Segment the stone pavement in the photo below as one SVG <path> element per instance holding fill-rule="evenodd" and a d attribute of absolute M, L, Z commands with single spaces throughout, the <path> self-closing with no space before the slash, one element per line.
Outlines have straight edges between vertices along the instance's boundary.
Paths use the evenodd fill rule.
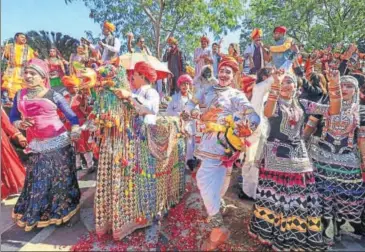
<path fill-rule="evenodd" d="M 122 241 L 113 241 L 110 236 L 97 238 L 94 233 L 93 199 L 95 190 L 95 180 L 96 174 L 87 174 L 82 170 L 78 175 L 80 187 L 82 191 L 80 220 L 70 227 L 63 225 L 57 227 L 53 226 L 42 229 L 37 229 L 27 232 L 14 225 L 11 219 L 11 211 L 16 201 L 16 198 L 6 200 L 1 206 L 1 220 L 0 224 L 1 238 L 1 251 L 91 251 L 98 251 L 102 250 L 113 251 L 127 250 L 132 251 L 151 250 L 155 251 L 172 250 L 176 251 L 183 250 L 197 250 L 208 233 L 205 221 L 205 213 L 199 193 L 191 177 L 187 175 L 187 193 L 181 203 L 171 209 L 168 215 L 158 224 L 146 229 L 134 233 Z M 229 243 L 220 247 L 219 250 L 242 251 L 271 251 L 266 247 L 258 244 L 247 235 L 247 225 L 250 217 L 252 202 L 238 199 L 232 187 L 226 194 L 226 203 L 230 206 L 228 214 L 224 218 L 225 223 L 229 226 L 232 232 Z M 350 237 L 344 237 L 342 241 L 336 243 L 333 249 L 335 251 L 365 251 L 365 239 L 355 240 Z M 240 172 L 234 169 L 232 183 Z"/>

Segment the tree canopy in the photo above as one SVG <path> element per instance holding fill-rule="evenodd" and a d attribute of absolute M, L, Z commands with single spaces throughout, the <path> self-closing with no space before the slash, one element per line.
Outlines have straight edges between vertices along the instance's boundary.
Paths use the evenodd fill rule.
<path fill-rule="evenodd" d="M 300 0 L 250 0 L 250 12 L 243 18 L 241 37 L 246 43 L 250 40 L 249 35 L 253 27 L 257 27 L 263 29 L 264 33 L 264 41 L 269 42 L 272 36 L 272 32 L 275 26 L 283 25 L 288 28 L 288 35 L 304 45 L 309 49 L 316 48 L 322 48 L 332 44 L 342 42 L 346 43 L 359 42 L 365 37 L 365 1 L 351 0 L 308 0 L 304 1 Z"/>
<path fill-rule="evenodd" d="M 168 37 L 173 36 L 177 38 L 181 47 L 190 52 L 199 45 L 199 38 L 207 29 L 217 37 L 232 30 L 239 29 L 239 19 L 244 12 L 244 7 L 246 0 L 151 0 L 82 0 L 90 10 L 90 16 L 95 22 L 102 24 L 106 19 L 116 25 L 116 32 L 120 38 L 124 38 L 128 32 L 132 32 L 137 36 L 143 36 L 147 44 L 157 57 L 161 57 Z M 78 0 L 63 0 L 68 4 Z"/>

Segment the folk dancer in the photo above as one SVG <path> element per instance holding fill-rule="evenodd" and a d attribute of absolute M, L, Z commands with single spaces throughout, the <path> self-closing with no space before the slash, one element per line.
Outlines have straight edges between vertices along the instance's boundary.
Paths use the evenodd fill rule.
<path fill-rule="evenodd" d="M 24 152 L 30 156 L 26 166 L 26 177 L 22 192 L 13 210 L 12 217 L 18 226 L 28 231 L 36 227 L 43 228 L 52 225 L 60 225 L 67 222 L 78 212 L 80 205 L 80 191 L 76 174 L 73 149 L 70 142 L 77 139 L 80 135 L 78 118 L 61 95 L 50 88 L 49 81 L 49 72 L 47 63 L 39 59 L 32 59 L 26 65 L 24 71 L 24 79 L 27 86 L 16 94 L 10 116 L 10 120 L 18 129 L 25 130 L 28 144 Z M 61 110 L 72 125 L 71 138 L 57 113 L 57 109 Z"/>
<path fill-rule="evenodd" d="M 200 90 L 188 104 L 186 110 L 182 115 L 184 117 L 198 117 L 200 113 L 199 104 L 204 103 L 207 108 L 206 112 L 200 116 L 204 131 L 201 143 L 195 152 L 196 156 L 202 160 L 202 164 L 197 173 L 197 183 L 207 211 L 208 213 L 212 230 L 210 236 L 202 245 L 202 250 L 213 250 L 226 241 L 229 237 L 229 231 L 224 225 L 222 216 L 220 212 L 220 204 L 222 195 L 224 195 L 228 187 L 229 183 L 226 175 L 227 169 L 231 169 L 234 161 L 238 158 L 239 152 L 244 149 L 244 144 L 241 140 L 241 137 L 248 137 L 256 129 L 260 122 L 260 118 L 249 103 L 245 96 L 242 92 L 231 87 L 235 74 L 239 69 L 237 61 L 233 58 L 226 57 L 219 65 L 218 84 L 210 87 L 206 91 Z"/>
<path fill-rule="evenodd" d="M 23 87 L 23 76 L 25 64 L 31 59 L 35 57 L 35 53 L 32 48 L 27 45 L 27 39 L 25 33 L 16 33 L 14 37 L 15 43 L 8 44 L 4 50 L 4 57 L 8 59 L 8 64 L 3 77 L 4 82 L 1 87 L 8 91 L 8 97 L 12 100 L 17 92 Z"/>

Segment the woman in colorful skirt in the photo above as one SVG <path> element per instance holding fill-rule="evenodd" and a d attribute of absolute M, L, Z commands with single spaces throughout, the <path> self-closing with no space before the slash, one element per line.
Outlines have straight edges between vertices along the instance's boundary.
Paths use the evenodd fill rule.
<path fill-rule="evenodd" d="M 26 66 L 24 76 L 26 88 L 21 90 L 16 94 L 10 116 L 10 120 L 18 129 L 26 130 L 28 145 L 25 151 L 29 156 L 23 190 L 14 208 L 12 216 L 18 226 L 30 232 L 34 227 L 42 228 L 54 224 L 59 225 L 68 221 L 75 215 L 79 208 L 80 198 L 80 192 L 76 175 L 73 150 L 70 137 L 57 113 L 57 109 L 61 110 L 72 124 L 71 138 L 76 139 L 79 134 L 79 129 L 77 116 L 72 111 L 62 96 L 49 88 L 49 72 L 47 63 L 39 59 L 31 59 Z"/>
<path fill-rule="evenodd" d="M 62 78 L 65 74 L 64 61 L 61 59 L 57 49 L 58 48 L 52 47 L 49 52 L 49 57 L 46 61 L 48 64 L 49 69 L 50 73 L 50 82 L 51 88 L 57 91 L 60 91 L 63 87 L 62 81 L 61 80 Z"/>
<path fill-rule="evenodd" d="M 273 73 L 274 82 L 271 88 L 267 102 L 264 108 L 264 114 L 268 119 L 270 131 L 262 153 L 261 166 L 259 173 L 259 181 L 253 215 L 249 227 L 250 235 L 259 239 L 262 243 L 271 245 L 273 250 L 313 250 L 324 249 L 321 225 L 321 206 L 315 184 L 315 180 L 312 167 L 301 135 L 304 119 L 304 112 L 296 96 L 297 78 L 291 74 L 285 72 L 283 80 L 279 80 L 278 73 Z M 335 102 L 326 110 L 333 115 L 339 111 L 340 104 Z"/>
<path fill-rule="evenodd" d="M 16 139 L 19 144 L 24 148 L 27 144 L 26 138 L 22 135 L 20 131 L 13 126 L 10 122 L 8 117 L 4 110 L 1 107 L 1 200 L 6 199 L 9 195 L 16 194 L 20 191 L 23 186 L 25 178 L 25 169 L 18 156 L 11 144 L 10 139 Z"/>
<path fill-rule="evenodd" d="M 361 161 L 365 164 L 365 127 L 360 125 L 365 125 L 365 117 L 359 116 L 360 112 L 358 82 L 353 76 L 341 76 L 338 81 L 340 81 L 343 98 L 340 114 L 336 115 L 327 115 L 324 111 L 328 105 L 323 105 L 311 113 L 322 115 L 320 118 L 311 116 L 307 124 L 307 128 L 318 128 L 311 138 L 308 150 L 315 169 L 316 183 L 317 189 L 320 195 L 321 204 L 323 208 L 322 216 L 322 220 L 324 231 L 323 235 L 325 239 L 329 244 L 333 244 L 335 238 L 340 238 L 341 233 L 361 238 L 361 214 L 364 209 L 365 197 L 365 189 L 363 180 L 365 171 L 361 171 Z M 333 93 L 340 92 L 340 87 L 337 88 L 329 87 L 329 94 Z M 360 156 L 357 154 L 360 149 Z"/>

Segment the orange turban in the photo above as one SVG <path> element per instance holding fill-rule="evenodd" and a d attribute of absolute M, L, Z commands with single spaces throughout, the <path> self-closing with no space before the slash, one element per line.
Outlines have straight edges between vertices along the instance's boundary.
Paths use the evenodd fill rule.
<path fill-rule="evenodd" d="M 177 45 L 178 43 L 177 39 L 173 37 L 169 37 L 167 41 L 168 44 L 173 44 Z"/>
<path fill-rule="evenodd" d="M 134 71 L 135 71 L 141 75 L 142 75 L 148 79 L 151 84 L 157 80 L 157 73 L 155 69 L 149 64 L 145 62 L 141 61 L 135 64 Z"/>
<path fill-rule="evenodd" d="M 257 37 L 262 37 L 263 33 L 261 29 L 257 28 L 253 29 L 253 30 L 251 34 L 251 39 L 255 39 Z"/>
<path fill-rule="evenodd" d="M 253 84 L 255 83 L 256 79 L 254 76 L 247 75 L 243 75 L 241 80 L 242 82 L 242 89 L 244 93 L 249 93 L 251 92 L 253 88 Z"/>
<path fill-rule="evenodd" d="M 115 30 L 115 25 L 114 25 L 111 23 L 107 21 L 105 21 L 104 24 L 104 28 L 110 31 L 110 32 L 114 32 Z"/>
<path fill-rule="evenodd" d="M 210 42 L 209 38 L 205 36 L 202 36 L 201 38 L 201 42 L 205 41 L 205 43 L 206 41 L 208 45 Z"/>
<path fill-rule="evenodd" d="M 235 58 L 231 57 L 223 57 L 221 60 L 221 61 L 218 66 L 218 70 L 219 69 L 224 66 L 228 66 L 228 67 L 232 68 L 235 74 L 239 69 L 239 67 L 238 63 Z"/>
<path fill-rule="evenodd" d="M 287 31 L 287 28 L 284 26 L 277 26 L 279 27 L 275 27 L 274 32 L 275 33 L 276 32 L 280 33 L 284 33 L 284 35 Z"/>

